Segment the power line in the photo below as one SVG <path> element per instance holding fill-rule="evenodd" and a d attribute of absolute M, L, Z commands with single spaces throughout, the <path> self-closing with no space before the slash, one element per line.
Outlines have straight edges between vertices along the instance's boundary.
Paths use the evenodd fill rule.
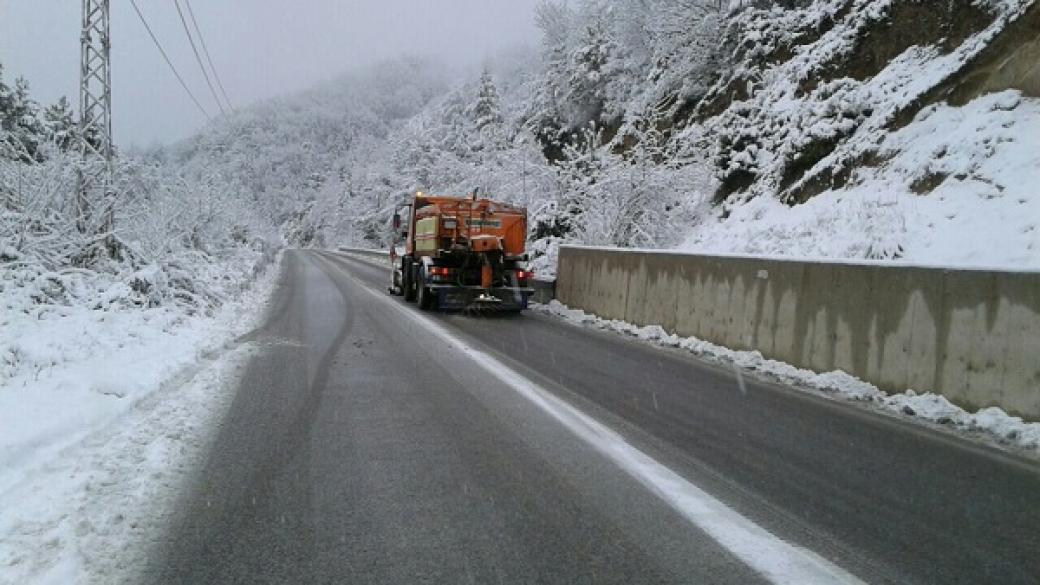
<path fill-rule="evenodd" d="M 204 53 L 210 66 L 210 69 L 223 97 L 229 108 L 233 111 L 234 107 L 227 95 L 221 79 L 214 65 L 207 45 L 202 34 L 201 30 L 198 25 L 189 0 L 184 0 L 188 13 L 193 24 Z"/>
<path fill-rule="evenodd" d="M 226 114 L 224 107 L 220 101 L 213 84 L 206 69 L 194 40 L 189 29 L 187 22 L 178 0 L 173 0 L 187 37 L 207 85 L 222 114 Z"/>
<path fill-rule="evenodd" d="M 194 103 L 207 119 L 212 119 L 208 113 L 191 91 L 163 48 L 139 8 L 135 0 L 130 0 L 132 6 L 139 17 L 146 30 L 175 76 Z"/>

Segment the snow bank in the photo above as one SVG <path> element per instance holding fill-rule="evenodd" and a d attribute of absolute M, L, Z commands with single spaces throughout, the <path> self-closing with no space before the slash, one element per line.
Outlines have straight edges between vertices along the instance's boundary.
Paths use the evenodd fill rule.
<path fill-rule="evenodd" d="M 272 268 L 257 282 L 254 277 L 266 262 L 259 253 L 243 249 L 219 261 L 195 265 L 199 280 L 191 285 L 219 296 L 223 304 L 168 302 L 149 307 L 147 297 L 167 274 L 159 267 L 148 267 L 122 279 L 88 271 L 47 274 L 24 281 L 13 269 L 4 271 L 0 299 L 4 308 L 0 323 L 0 500 L 14 504 L 0 508 L 0 583 L 118 581 L 127 579 L 146 542 L 160 527 L 179 476 L 205 443 L 205 434 L 227 398 L 230 377 L 249 351 L 232 341 L 255 325 L 276 273 Z"/>
<path fill-rule="evenodd" d="M 913 390 L 898 394 L 887 394 L 870 384 L 841 371 L 818 373 L 766 358 L 758 351 L 736 351 L 693 337 L 683 337 L 667 333 L 661 326 L 653 325 L 643 327 L 617 320 L 604 319 L 577 309 L 571 309 L 555 300 L 546 305 L 533 305 L 533 309 L 558 317 L 575 324 L 595 327 L 624 334 L 656 345 L 683 349 L 702 357 L 754 372 L 796 388 L 806 388 L 824 392 L 851 400 L 869 403 L 883 409 L 964 432 L 982 434 L 1002 444 L 1016 447 L 1040 456 L 1040 423 L 1028 423 L 995 407 L 986 408 L 972 414 L 951 403 L 944 397 L 930 393 L 920 395 Z"/>

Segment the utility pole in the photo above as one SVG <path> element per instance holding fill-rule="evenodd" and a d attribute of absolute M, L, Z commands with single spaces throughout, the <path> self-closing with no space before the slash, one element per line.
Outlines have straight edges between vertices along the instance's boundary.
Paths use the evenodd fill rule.
<path fill-rule="evenodd" d="M 89 193 L 92 186 L 100 182 L 105 186 L 107 199 L 102 232 L 111 234 L 112 226 L 113 203 L 107 193 L 110 186 L 113 153 L 111 123 L 111 93 L 109 0 L 82 0 L 81 60 L 79 106 L 80 115 L 79 128 L 82 159 L 79 174 L 79 188 L 77 198 L 77 227 L 82 234 L 89 229 L 90 208 Z M 103 170 L 87 164 L 88 159 L 100 157 L 104 162 Z"/>

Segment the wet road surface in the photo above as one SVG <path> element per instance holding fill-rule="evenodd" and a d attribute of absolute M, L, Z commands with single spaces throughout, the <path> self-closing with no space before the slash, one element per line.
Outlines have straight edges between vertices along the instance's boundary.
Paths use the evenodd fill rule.
<path fill-rule="evenodd" d="M 820 582 L 937 583 L 1037 583 L 1040 572 L 1040 475 L 1036 465 L 992 449 L 840 403 L 748 378 L 742 386 L 731 372 L 678 351 L 659 348 L 530 313 L 516 317 L 424 313 L 385 293 L 386 269 L 344 254 L 290 251 L 267 323 L 250 337 L 264 348 L 249 364 L 205 466 L 187 489 L 168 539 L 158 548 L 143 581 L 160 583 L 766 583 L 817 575 Z M 726 513 L 764 534 L 763 562 L 749 562 L 749 547 Z M 669 495 L 698 492 L 726 509 L 700 513 Z M 637 469 L 631 451 L 676 476 L 678 487 Z M 812 566 L 803 574 L 768 555 L 788 554 Z M 607 429 L 581 435 L 582 416 Z M 549 398 L 523 394 L 528 385 Z"/>

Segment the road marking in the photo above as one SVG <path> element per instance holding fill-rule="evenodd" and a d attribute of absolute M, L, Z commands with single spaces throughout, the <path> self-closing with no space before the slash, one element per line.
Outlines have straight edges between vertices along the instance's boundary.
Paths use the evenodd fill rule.
<path fill-rule="evenodd" d="M 632 445 L 617 433 L 535 383 L 494 357 L 473 347 L 432 319 L 395 301 L 384 293 L 375 291 L 349 272 L 344 271 L 347 277 L 365 291 L 465 354 L 503 383 L 526 398 L 613 462 L 739 559 L 772 583 L 790 585 L 830 584 L 862 584 L 860 579 L 810 550 L 785 541 L 759 526 Z"/>

